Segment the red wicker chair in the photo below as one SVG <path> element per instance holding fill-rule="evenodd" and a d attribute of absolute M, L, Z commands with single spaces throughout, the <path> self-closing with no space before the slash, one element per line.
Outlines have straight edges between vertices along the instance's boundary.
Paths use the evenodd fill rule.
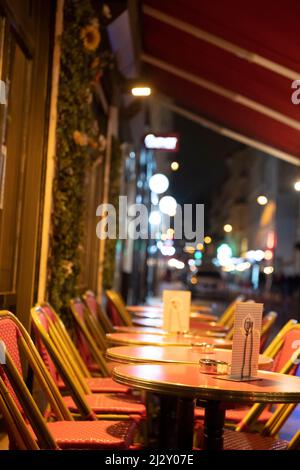
<path fill-rule="evenodd" d="M 253 450 L 286 450 L 290 444 L 286 441 L 282 440 L 271 437 L 266 437 L 256 433 L 244 433 L 246 432 L 239 433 L 235 431 L 226 429 L 225 428 L 223 438 L 223 450 L 247 450 L 245 451 Z M 202 442 L 202 437 L 200 437 L 197 447 L 200 451 Z"/>
<path fill-rule="evenodd" d="M 39 317 L 44 327 L 48 331 L 51 325 L 54 331 L 56 327 L 56 336 L 52 334 L 52 339 L 57 348 L 62 347 L 69 349 L 70 353 L 73 358 L 78 370 L 76 371 L 80 377 L 87 385 L 87 391 L 94 393 L 128 393 L 130 389 L 127 387 L 116 383 L 112 378 L 108 376 L 108 370 L 105 365 L 105 361 L 103 357 L 103 366 L 100 371 L 100 365 L 98 368 L 99 373 L 104 377 L 92 377 L 91 373 L 88 369 L 84 361 L 82 356 L 73 342 L 66 329 L 63 323 L 49 303 L 44 303 L 35 307 L 35 308 L 39 308 L 45 313 Z M 37 345 L 41 355 L 42 355 L 49 364 L 49 368 L 53 368 L 52 375 L 57 374 L 57 370 L 55 368 L 53 363 L 50 359 L 46 348 L 41 340 L 39 335 L 37 335 Z M 57 377 L 57 383 L 60 390 L 64 390 L 66 386 L 60 377 Z M 47 316 L 48 322 L 44 321 Z"/>
<path fill-rule="evenodd" d="M 64 403 L 73 414 L 80 414 L 81 418 L 93 416 L 102 417 L 108 414 L 111 418 L 126 419 L 134 419 L 138 421 L 146 416 L 146 411 L 145 406 L 141 403 L 136 401 L 133 397 L 122 394 L 92 394 L 87 392 L 86 384 L 78 374 L 78 368 L 66 349 L 56 347 L 51 337 L 52 330 L 51 329 L 51 324 L 47 315 L 40 307 L 34 307 L 31 311 L 31 316 L 35 327 L 38 340 L 44 347 L 39 346 L 46 366 L 52 375 L 53 379 L 57 381 L 57 377 L 60 376 L 66 385 L 70 396 L 63 397 Z"/>
<path fill-rule="evenodd" d="M 0 365 L 0 408 L 6 423 L 10 440 L 10 448 L 21 449 L 113 449 L 127 449 L 132 442 L 133 436 L 136 429 L 136 424 L 130 420 L 126 422 L 106 421 L 96 421 L 94 416 L 90 416 L 91 421 L 81 421 L 75 422 L 64 403 L 60 394 L 51 376 L 47 370 L 30 337 L 25 329 L 12 313 L 3 310 L 0 314 L 0 339 L 5 345 L 6 350 L 4 363 Z M 49 423 L 46 422 L 24 382 L 22 374 L 21 359 L 20 352 L 32 368 L 39 384 L 51 406 L 54 416 L 57 421 Z"/>
<path fill-rule="evenodd" d="M 70 309 L 73 316 L 76 333 L 78 350 L 79 350 L 82 357 L 88 368 L 92 372 L 97 373 L 99 369 L 105 367 L 108 374 L 109 372 L 102 352 L 106 350 L 106 344 L 105 337 L 98 337 L 96 341 L 90 331 L 86 324 L 85 318 L 87 309 L 83 301 L 79 298 L 75 298 L 70 301 Z"/>
<path fill-rule="evenodd" d="M 106 314 L 100 307 L 97 302 L 95 295 L 91 290 L 87 290 L 83 296 L 83 299 L 86 305 L 90 312 L 99 323 L 102 327 L 105 333 L 110 333 L 114 331 L 114 327 L 113 325 Z"/>

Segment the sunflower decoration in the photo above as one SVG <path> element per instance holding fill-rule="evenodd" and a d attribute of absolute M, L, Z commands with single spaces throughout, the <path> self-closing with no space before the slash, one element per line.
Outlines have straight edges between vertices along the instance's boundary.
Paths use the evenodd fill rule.
<path fill-rule="evenodd" d="M 73 133 L 73 139 L 76 144 L 83 147 L 88 145 L 88 136 L 84 133 L 81 132 L 77 130 L 76 129 Z"/>
<path fill-rule="evenodd" d="M 96 18 L 91 21 L 92 22 L 81 29 L 80 36 L 83 42 L 85 49 L 91 52 L 96 50 L 99 46 L 101 41 L 101 34 L 99 28 L 99 23 L 97 19 Z"/>
<path fill-rule="evenodd" d="M 61 266 L 65 273 L 67 277 L 72 274 L 73 270 L 73 263 L 71 261 L 67 260 L 62 260 L 61 265 Z"/>

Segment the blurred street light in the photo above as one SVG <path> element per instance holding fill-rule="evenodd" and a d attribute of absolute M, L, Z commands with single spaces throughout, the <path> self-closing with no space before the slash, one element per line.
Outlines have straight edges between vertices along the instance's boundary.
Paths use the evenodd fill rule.
<path fill-rule="evenodd" d="M 267 204 L 268 202 L 268 198 L 266 196 L 262 195 L 261 195 L 257 197 L 257 202 L 259 205 L 263 205 L 262 206 Z"/>
<path fill-rule="evenodd" d="M 150 225 L 158 225 L 160 224 L 162 219 L 161 220 L 161 215 L 159 211 L 152 211 L 149 216 L 149 221 Z"/>
<path fill-rule="evenodd" d="M 131 91 L 132 95 L 137 97 L 141 97 L 150 96 L 151 94 L 151 88 L 147 86 L 136 86 L 131 89 Z"/>
<path fill-rule="evenodd" d="M 194 256 L 195 259 L 198 260 L 202 259 L 202 253 L 199 251 L 195 251 Z"/>
<path fill-rule="evenodd" d="M 223 228 L 223 230 L 227 233 L 228 233 L 232 232 L 233 228 L 231 224 L 225 224 Z"/>
<path fill-rule="evenodd" d="M 217 257 L 219 262 L 221 266 L 225 266 L 229 264 L 231 264 L 232 250 L 230 246 L 226 243 L 222 243 L 217 249 Z"/>
<path fill-rule="evenodd" d="M 177 161 L 173 161 L 171 164 L 171 167 L 172 171 L 177 171 L 179 168 L 179 163 Z"/>
<path fill-rule="evenodd" d="M 250 268 L 251 267 L 251 263 L 249 262 L 244 262 L 239 264 L 238 264 L 235 269 L 240 272 L 242 272 Z"/>
<path fill-rule="evenodd" d="M 190 245 L 186 245 L 183 250 L 185 253 L 192 254 L 195 252 L 195 247 Z"/>
<path fill-rule="evenodd" d="M 173 239 L 174 237 L 174 233 L 175 233 L 174 229 L 170 228 L 168 229 L 167 230 L 167 238 L 169 239 Z"/>
<path fill-rule="evenodd" d="M 265 260 L 269 261 L 270 260 L 273 258 L 273 251 L 268 249 L 265 252 L 264 256 Z"/>
<path fill-rule="evenodd" d="M 168 266 L 179 270 L 184 269 L 185 265 L 182 261 L 176 259 L 176 258 L 172 258 L 168 260 Z"/>
<path fill-rule="evenodd" d="M 164 175 L 159 173 L 152 175 L 149 181 L 149 186 L 151 190 L 152 191 L 157 194 L 161 194 L 165 192 L 168 188 L 169 186 L 169 182 L 168 178 Z"/>
<path fill-rule="evenodd" d="M 176 251 L 175 247 L 171 246 L 164 246 L 166 245 L 162 246 L 160 250 L 163 256 L 172 256 L 174 255 Z"/>
<path fill-rule="evenodd" d="M 297 191 L 300 191 L 300 179 L 296 181 L 294 185 L 294 189 Z"/>
<path fill-rule="evenodd" d="M 204 241 L 206 244 L 210 244 L 212 242 L 212 238 L 210 236 L 206 236 L 204 237 Z"/>
<path fill-rule="evenodd" d="M 262 261 L 264 259 L 265 255 L 264 251 L 262 250 L 255 250 L 254 255 L 254 259 L 258 262 Z"/>
<path fill-rule="evenodd" d="M 270 231 L 267 236 L 267 248 L 269 249 L 273 249 L 275 247 L 276 241 L 276 236 L 274 231 Z"/>
<path fill-rule="evenodd" d="M 266 267 L 265 267 L 263 271 L 264 273 L 264 274 L 268 275 L 272 274 L 274 270 L 273 266 L 268 266 Z"/>
<path fill-rule="evenodd" d="M 175 216 L 176 212 L 177 204 L 176 199 L 171 196 L 164 196 L 159 202 L 159 207 L 161 212 L 164 214 L 171 216 Z"/>
<path fill-rule="evenodd" d="M 158 205 L 159 201 L 158 195 L 154 192 L 151 192 L 151 201 L 152 205 Z"/>

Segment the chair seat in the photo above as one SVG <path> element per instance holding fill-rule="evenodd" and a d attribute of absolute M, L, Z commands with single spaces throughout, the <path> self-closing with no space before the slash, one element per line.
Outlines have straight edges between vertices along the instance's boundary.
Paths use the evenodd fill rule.
<path fill-rule="evenodd" d="M 89 387 L 93 393 L 100 393 L 104 392 L 109 393 L 128 393 L 130 390 L 130 388 L 126 386 L 119 384 L 109 377 L 102 378 L 100 377 L 95 377 L 91 378 L 87 378 L 85 379 Z"/>
<path fill-rule="evenodd" d="M 87 364 L 88 370 L 93 374 L 101 374 L 101 370 L 99 365 L 96 363 L 95 362 Z"/>
<path fill-rule="evenodd" d="M 263 436 L 257 433 L 237 432 L 233 430 L 224 429 L 223 440 L 224 438 L 223 446 L 224 450 L 285 450 L 288 446 L 288 442 L 270 437 Z M 196 445 L 199 450 L 203 448 L 203 429 L 201 426 L 196 437 L 197 443 Z"/>
<path fill-rule="evenodd" d="M 136 401 L 129 396 L 127 396 L 116 394 L 112 394 L 108 395 L 104 394 L 94 394 L 90 395 L 85 395 L 85 399 L 92 410 L 97 414 L 120 414 L 137 415 L 143 417 L 146 415 L 146 409 L 144 405 Z M 78 409 L 71 396 L 63 397 L 64 402 L 71 412 L 78 412 Z"/>
<path fill-rule="evenodd" d="M 237 432 L 232 430 L 224 429 L 224 450 L 284 450 L 288 447 L 288 442 L 286 441 L 275 439 L 271 437 L 266 437 L 259 435 L 261 434 L 253 433 Z"/>
<path fill-rule="evenodd" d="M 245 408 L 243 409 L 238 409 L 226 410 L 226 414 L 225 419 L 228 422 L 230 422 L 238 424 L 245 416 L 248 412 L 250 408 Z M 267 422 L 270 418 L 272 415 L 274 413 L 267 409 L 265 409 L 257 419 L 258 424 L 263 424 Z"/>
<path fill-rule="evenodd" d="M 225 421 L 228 422 L 237 424 L 244 418 L 246 414 L 249 410 L 249 408 L 245 407 L 246 408 L 236 409 L 232 409 L 226 410 L 226 414 Z M 267 422 L 272 415 L 273 414 L 270 410 L 266 409 L 261 413 L 261 414 L 257 420 L 258 423 L 263 424 Z M 204 419 L 204 412 L 205 412 L 204 408 L 200 408 L 196 407 L 195 410 L 195 414 L 194 412 L 195 419 L 199 420 Z"/>
<path fill-rule="evenodd" d="M 120 384 L 116 383 L 112 378 L 108 377 L 103 378 L 101 377 L 86 377 L 85 380 L 90 389 L 92 393 L 128 393 L 130 390 L 130 388 Z M 59 379 L 58 386 L 60 390 L 65 390 L 66 387 L 62 379 Z"/>
<path fill-rule="evenodd" d="M 102 421 L 63 421 L 48 423 L 48 428 L 60 449 L 93 449 L 97 450 L 104 449 L 127 449 L 132 442 L 134 434 L 136 430 L 136 424 L 132 421 L 127 421 L 121 422 L 100 420 Z"/>

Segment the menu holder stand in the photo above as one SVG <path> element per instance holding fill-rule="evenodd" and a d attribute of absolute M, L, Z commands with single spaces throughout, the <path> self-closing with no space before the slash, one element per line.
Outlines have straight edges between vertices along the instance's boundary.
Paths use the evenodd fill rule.
<path fill-rule="evenodd" d="M 261 331 L 263 304 L 251 302 L 237 302 L 234 320 L 234 328 L 232 350 L 232 355 L 231 370 L 230 374 L 218 378 L 225 380 L 240 382 L 256 381 L 261 380 L 257 375 L 259 355 Z"/>

